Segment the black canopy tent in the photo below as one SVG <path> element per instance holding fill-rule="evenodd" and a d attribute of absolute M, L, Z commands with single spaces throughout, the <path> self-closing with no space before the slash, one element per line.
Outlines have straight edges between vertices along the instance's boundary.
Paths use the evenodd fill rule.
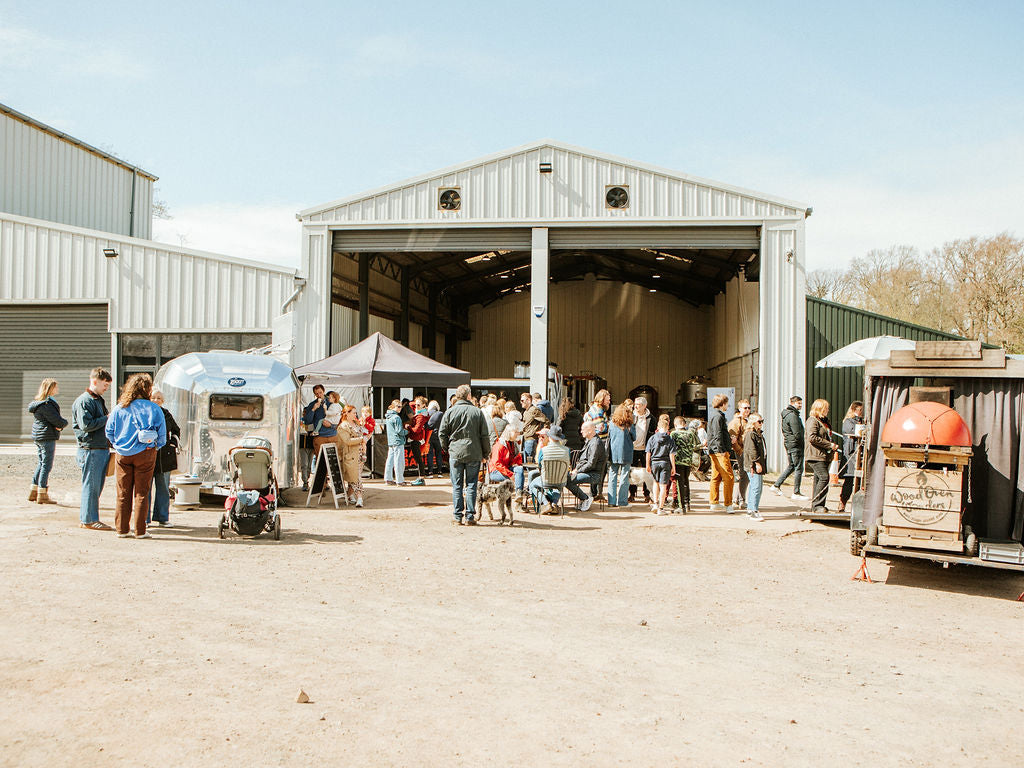
<path fill-rule="evenodd" d="M 471 373 L 444 364 L 417 353 L 378 332 L 371 335 L 366 339 L 332 356 L 295 369 L 295 373 L 302 381 L 307 394 L 309 385 L 319 383 L 338 392 L 348 403 L 358 405 L 371 404 L 378 419 L 383 416 L 385 408 L 385 391 L 406 388 L 411 389 L 416 393 L 423 393 L 428 389 L 452 389 L 462 384 L 470 384 Z M 387 446 L 386 441 L 374 439 L 371 457 L 371 468 L 375 475 L 382 475 Z M 440 403 L 443 410 L 447 405 L 446 401 Z M 378 420 L 378 431 L 382 426 Z"/>
<path fill-rule="evenodd" d="M 451 388 L 470 383 L 471 373 L 441 363 L 413 351 L 378 332 L 349 348 L 327 358 L 296 368 L 295 373 L 299 378 L 323 381 L 337 387 L 418 387 Z"/>

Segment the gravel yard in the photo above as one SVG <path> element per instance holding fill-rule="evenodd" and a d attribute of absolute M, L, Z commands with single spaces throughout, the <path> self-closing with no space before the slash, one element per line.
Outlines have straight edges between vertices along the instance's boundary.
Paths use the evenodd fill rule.
<path fill-rule="evenodd" d="M 447 481 L 434 479 L 423 489 L 367 484 L 366 509 L 284 509 L 284 540 L 217 539 L 217 508 L 172 513 L 173 529 L 156 529 L 152 540 L 125 539 L 77 528 L 77 470 L 69 456 L 59 456 L 50 489 L 60 506 L 35 506 L 24 501 L 32 457 L 0 455 L 0 559 L 6 591 L 0 640 L 0 763 L 13 766 L 88 765 L 690 765 L 1010 766 L 1024 762 L 1016 727 L 1024 712 L 1024 671 L 1019 648 L 1024 631 L 1024 577 L 981 569 L 941 569 L 928 563 L 868 561 L 874 585 L 850 581 L 859 561 L 849 555 L 847 527 L 803 522 L 775 494 L 766 493 L 766 523 L 708 512 L 706 498 L 690 516 L 653 517 L 644 506 L 555 517 L 523 516 L 512 529 L 487 522 L 475 528 L 451 527 Z M 112 523 L 110 486 L 101 501 L 101 518 Z M 300 688 L 312 701 L 295 703 Z"/>

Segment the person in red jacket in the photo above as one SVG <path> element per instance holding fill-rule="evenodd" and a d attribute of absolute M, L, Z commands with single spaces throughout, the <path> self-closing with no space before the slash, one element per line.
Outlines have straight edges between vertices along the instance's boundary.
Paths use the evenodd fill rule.
<path fill-rule="evenodd" d="M 421 395 L 414 399 L 415 413 L 409 422 L 408 433 L 409 441 L 407 445 L 411 450 L 416 463 L 419 477 L 410 485 L 424 485 L 425 470 L 422 449 L 426 442 L 426 424 L 429 418 L 429 414 L 427 410 L 427 399 Z"/>
<path fill-rule="evenodd" d="M 494 444 L 488 462 L 489 479 L 493 482 L 501 482 L 509 478 L 513 479 L 515 491 L 521 494 L 524 484 L 524 477 L 523 456 L 517 445 L 518 432 L 514 426 L 508 425 L 500 437 Z"/>

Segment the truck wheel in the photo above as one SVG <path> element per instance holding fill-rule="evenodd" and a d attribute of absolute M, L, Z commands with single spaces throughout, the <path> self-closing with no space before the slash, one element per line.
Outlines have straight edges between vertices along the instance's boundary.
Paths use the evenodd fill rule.
<path fill-rule="evenodd" d="M 850 551 L 853 556 L 858 557 L 862 555 L 864 542 L 862 533 L 851 529 L 850 544 Z"/>
<path fill-rule="evenodd" d="M 977 557 L 979 553 L 979 543 L 976 534 L 968 526 L 966 529 L 967 534 L 965 538 L 965 554 L 971 557 Z"/>

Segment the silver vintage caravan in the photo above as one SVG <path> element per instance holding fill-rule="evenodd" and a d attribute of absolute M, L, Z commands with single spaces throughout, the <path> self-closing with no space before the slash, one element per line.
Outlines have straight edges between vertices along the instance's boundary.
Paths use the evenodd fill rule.
<path fill-rule="evenodd" d="M 282 489 L 295 485 L 298 472 L 297 437 L 300 404 L 299 386 L 291 368 L 273 357 L 229 351 L 186 354 L 163 365 L 157 374 L 155 385 L 164 395 L 166 408 L 172 413 L 182 429 L 179 464 L 183 471 L 193 471 L 201 481 L 204 490 L 222 492 L 230 486 L 231 478 L 229 452 L 244 436 L 255 435 L 269 439 L 273 447 L 274 463 L 273 470 Z"/>

